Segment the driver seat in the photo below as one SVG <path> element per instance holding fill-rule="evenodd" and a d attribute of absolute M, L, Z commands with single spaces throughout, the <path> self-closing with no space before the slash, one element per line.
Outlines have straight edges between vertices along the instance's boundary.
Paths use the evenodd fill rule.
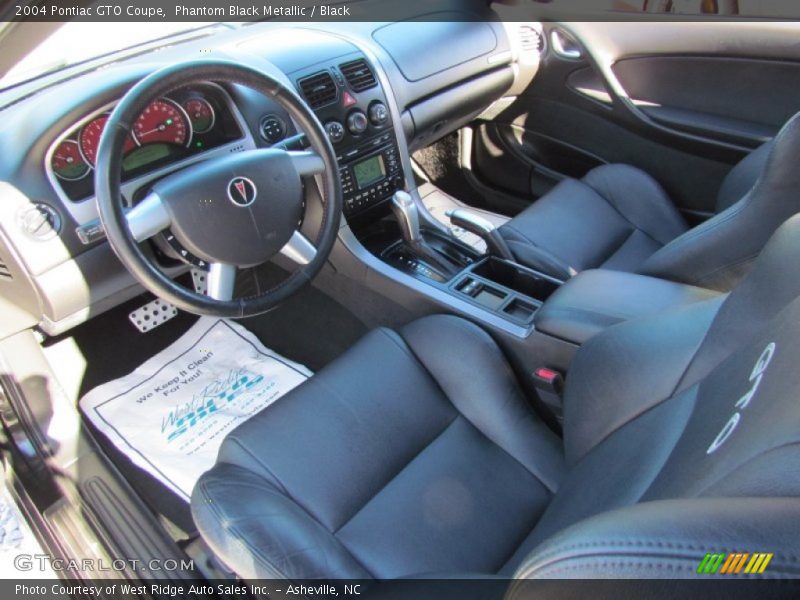
<path fill-rule="evenodd" d="M 479 327 L 454 316 L 427 316 L 396 331 L 378 328 L 314 377 L 231 432 L 222 445 L 217 464 L 200 478 L 192 496 L 192 510 L 200 533 L 220 559 L 242 578 L 391 578 L 436 573 L 445 576 L 496 575 L 522 577 L 694 577 L 706 552 L 772 552 L 765 576 L 800 575 L 796 544 L 800 536 L 800 398 L 800 217 L 794 217 L 778 230 L 745 280 L 731 294 L 610 328 L 579 349 L 565 385 L 563 440 L 547 428 L 531 408 L 516 377 L 497 344 Z"/>

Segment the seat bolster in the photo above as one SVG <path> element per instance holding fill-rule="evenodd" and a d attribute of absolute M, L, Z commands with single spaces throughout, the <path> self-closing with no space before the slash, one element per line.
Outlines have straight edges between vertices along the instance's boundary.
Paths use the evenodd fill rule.
<path fill-rule="evenodd" d="M 705 555 L 734 552 L 749 553 L 750 557 L 744 560 L 743 573 L 754 553 L 773 553 L 765 575 L 770 576 L 799 577 L 800 561 L 796 545 L 800 535 L 800 498 L 695 498 L 651 501 L 600 514 L 577 523 L 539 545 L 523 562 L 515 574 L 514 578 L 696 578 Z M 721 563 L 715 572 L 701 575 L 718 576 Z M 528 596 L 511 594 L 508 598 L 523 598 Z"/>
<path fill-rule="evenodd" d="M 749 271 L 755 259 L 780 225 L 800 210 L 797 191 L 800 187 L 800 171 L 797 167 L 797 157 L 800 150 L 800 112 L 781 128 L 773 142 L 758 150 L 754 160 L 763 160 L 763 169 L 756 183 L 744 197 L 713 217 L 684 234 L 652 255 L 642 266 L 641 273 L 729 292 Z"/>
<path fill-rule="evenodd" d="M 756 183 L 763 170 L 774 145 L 774 140 L 763 144 L 749 154 L 736 165 L 732 169 L 725 178 L 718 193 L 715 209 L 716 214 L 729 208 L 746 196 Z"/>
<path fill-rule="evenodd" d="M 402 329 L 401 334 L 412 351 L 442 389 L 455 408 L 490 440 L 511 455 L 536 477 L 552 492 L 556 491 L 564 469 L 564 461 L 560 440 L 533 411 L 521 390 L 515 375 L 496 343 L 487 333 L 472 323 L 453 316 L 437 315 L 415 321 Z"/>
<path fill-rule="evenodd" d="M 625 218 L 634 228 L 643 232 L 661 245 L 665 245 L 687 230 L 686 222 L 661 186 L 650 175 L 635 167 L 624 164 L 609 164 L 592 169 L 582 180 L 599 194 Z"/>
<path fill-rule="evenodd" d="M 564 441 L 567 464 L 573 466 L 594 448 L 614 432 L 687 386 L 683 378 L 720 307 L 726 297 L 722 296 L 667 310 L 659 314 L 618 324 L 589 339 L 581 348 L 571 366 L 564 393 Z"/>
<path fill-rule="evenodd" d="M 322 577 L 333 578 L 363 579 L 372 577 L 333 535 L 290 498 L 263 477 L 243 467 L 225 463 L 219 463 L 201 477 L 194 489 L 191 504 L 193 518 L 205 541 L 210 545 L 216 556 L 225 557 L 226 566 L 244 579 L 301 579 Z"/>

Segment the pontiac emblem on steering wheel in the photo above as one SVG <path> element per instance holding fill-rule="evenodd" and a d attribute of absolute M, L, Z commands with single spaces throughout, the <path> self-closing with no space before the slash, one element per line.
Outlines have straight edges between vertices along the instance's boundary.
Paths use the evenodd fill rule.
<path fill-rule="evenodd" d="M 227 193 L 230 200 L 238 206 L 245 207 L 251 205 L 255 200 L 257 193 L 257 189 L 253 181 L 245 177 L 234 177 L 229 183 L 227 189 Z"/>

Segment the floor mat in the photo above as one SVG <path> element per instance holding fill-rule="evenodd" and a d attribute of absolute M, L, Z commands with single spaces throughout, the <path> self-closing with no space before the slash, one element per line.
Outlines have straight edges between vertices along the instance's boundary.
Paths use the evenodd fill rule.
<path fill-rule="evenodd" d="M 186 500 L 200 475 L 214 464 L 220 444 L 230 430 L 307 379 L 312 373 L 303 366 L 288 360 L 264 347 L 255 335 L 231 321 L 202 317 L 175 342 L 143 364 L 130 374 L 97 387 L 81 399 L 80 406 L 86 417 L 130 460 Z"/>

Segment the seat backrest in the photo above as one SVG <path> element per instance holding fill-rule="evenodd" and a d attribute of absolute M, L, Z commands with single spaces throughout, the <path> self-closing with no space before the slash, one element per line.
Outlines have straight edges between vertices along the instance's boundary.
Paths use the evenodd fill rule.
<path fill-rule="evenodd" d="M 745 280 L 730 295 L 650 318 L 623 323 L 592 339 L 578 353 L 568 379 L 565 398 L 564 435 L 568 472 L 550 506 L 521 551 L 534 550 L 517 573 L 522 577 L 620 576 L 663 577 L 693 576 L 706 553 L 773 553 L 768 573 L 800 576 L 800 275 L 800 219 L 798 215 L 779 228 Z"/>
<path fill-rule="evenodd" d="M 800 153 L 800 112 L 785 125 L 774 139 L 753 152 L 731 171 L 721 187 L 717 202 L 717 215 L 680 236 L 653 254 L 640 268 L 641 273 L 724 291 L 732 289 L 750 269 L 754 260 L 776 229 L 787 219 L 800 211 L 800 169 L 797 164 Z"/>

